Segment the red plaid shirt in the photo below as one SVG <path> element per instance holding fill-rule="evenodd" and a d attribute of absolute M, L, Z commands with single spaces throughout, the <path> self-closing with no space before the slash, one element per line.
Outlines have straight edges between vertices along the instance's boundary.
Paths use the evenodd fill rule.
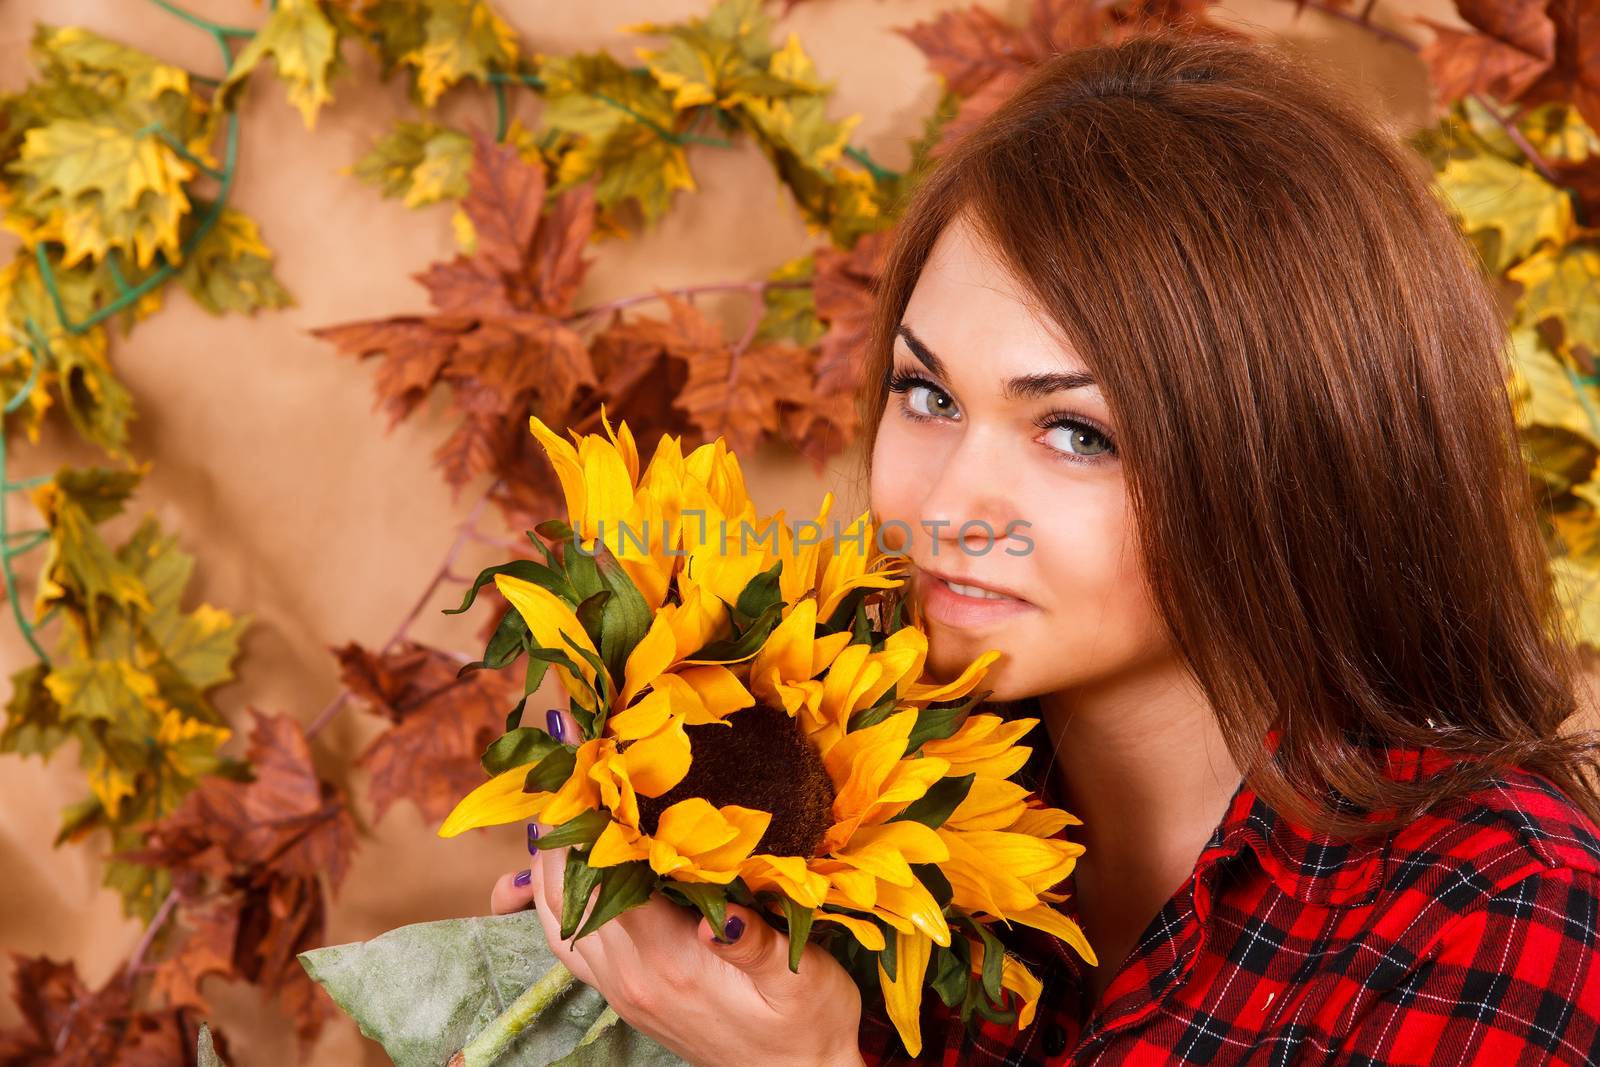
<path fill-rule="evenodd" d="M 1346 844 L 1290 824 L 1241 783 L 1191 874 L 1151 923 L 1096 1005 L 1087 1002 L 1084 961 L 1053 938 L 1019 926 L 996 933 L 1044 982 L 1035 1020 L 1022 1032 L 972 1015 L 972 1033 L 931 989 L 923 996 L 922 1055 L 910 1059 L 876 996 L 866 999 L 860 1045 L 867 1064 L 1008 1065 L 1299 1065 L 1600 1065 L 1600 830 L 1548 778 L 1519 769 L 1474 795 L 1434 810 L 1392 835 L 1366 843 Z M 1389 751 L 1391 775 L 1412 779 L 1437 769 L 1447 757 L 1430 750 Z M 1077 918 L 1071 898 L 1062 909 Z"/>

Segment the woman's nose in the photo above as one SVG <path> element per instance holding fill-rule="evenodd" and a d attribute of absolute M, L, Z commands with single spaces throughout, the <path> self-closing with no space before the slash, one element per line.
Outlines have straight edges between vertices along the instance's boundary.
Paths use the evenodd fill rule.
<path fill-rule="evenodd" d="M 963 551 L 973 556 L 992 551 L 1005 540 L 1009 526 L 1020 517 L 1015 494 L 1021 489 L 1008 474 L 1007 460 L 984 441 L 971 436 L 939 458 L 937 468 L 930 471 L 914 537 L 923 542 L 924 554 L 937 554 L 940 549 Z"/>

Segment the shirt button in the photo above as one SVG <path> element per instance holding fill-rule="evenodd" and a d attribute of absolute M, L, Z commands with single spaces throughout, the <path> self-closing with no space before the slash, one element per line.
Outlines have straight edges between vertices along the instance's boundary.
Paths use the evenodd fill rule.
<path fill-rule="evenodd" d="M 1062 1054 L 1066 1049 L 1068 1040 L 1065 1030 L 1059 1024 L 1053 1023 L 1046 1028 L 1043 1037 L 1043 1047 L 1047 1055 L 1053 1057 Z"/>

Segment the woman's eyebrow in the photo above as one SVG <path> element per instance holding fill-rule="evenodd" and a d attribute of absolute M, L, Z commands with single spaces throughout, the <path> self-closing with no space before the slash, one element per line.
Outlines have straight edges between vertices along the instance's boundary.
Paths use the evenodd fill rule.
<path fill-rule="evenodd" d="M 1094 377 L 1086 371 L 1048 372 L 1025 375 L 1008 379 L 1002 389 L 1002 397 L 1007 400 L 1028 399 L 1039 399 L 1058 391 L 1097 386 Z M 914 333 L 909 326 L 902 323 L 897 326 L 897 334 L 903 338 L 914 355 L 937 376 L 948 379 L 944 364 Z"/>

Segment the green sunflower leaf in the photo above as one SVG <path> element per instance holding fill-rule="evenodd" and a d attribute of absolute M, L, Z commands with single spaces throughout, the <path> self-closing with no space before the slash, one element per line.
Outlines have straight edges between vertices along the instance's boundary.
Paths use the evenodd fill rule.
<path fill-rule="evenodd" d="M 722 930 L 726 917 L 727 887 L 722 885 L 676 881 L 669 881 L 663 887 L 663 892 L 670 896 L 681 897 L 684 904 L 695 907 L 706 919 L 714 931 Z"/>
<path fill-rule="evenodd" d="M 562 573 L 531 560 L 520 559 L 487 568 L 481 571 L 465 594 L 461 605 L 454 609 L 442 609 L 443 614 L 459 614 L 468 610 L 473 603 L 479 590 L 494 579 L 497 574 L 506 574 L 538 585 L 557 596 L 574 602 L 578 599 L 570 583 Z"/>
<path fill-rule="evenodd" d="M 791 972 L 798 973 L 800 959 L 803 953 L 814 919 L 814 909 L 802 906 L 785 895 L 782 902 L 788 925 L 789 948 L 788 961 Z"/>
<path fill-rule="evenodd" d="M 913 872 L 934 897 L 937 904 L 942 909 L 949 905 L 953 897 L 953 887 L 937 864 L 933 863 L 909 864 Z"/>
<path fill-rule="evenodd" d="M 935 829 L 941 827 L 969 793 L 976 776 L 975 772 L 957 777 L 947 777 L 934 784 L 922 797 L 913 802 L 903 811 L 888 821 L 916 821 Z"/>
<path fill-rule="evenodd" d="M 588 866 L 586 854 L 576 849 L 569 849 L 566 858 L 563 881 L 560 935 L 564 940 L 572 938 L 582 920 L 593 890 L 599 884 L 605 868 L 596 868 Z"/>
<path fill-rule="evenodd" d="M 383 1049 L 396 1067 L 436 1067 L 451 1058 L 558 964 L 535 911 L 525 910 L 497 916 L 475 916 L 413 924 L 390 930 L 370 940 L 311 949 L 299 955 L 300 964 Z M 588 1045 L 578 1045 L 605 1013 L 606 1003 L 598 991 L 576 982 L 522 1028 L 495 1062 L 502 1067 L 573 1067 L 608 1063 L 644 1067 L 678 1067 L 684 1062 L 621 1020 L 605 1027 Z"/>
<path fill-rule="evenodd" d="M 948 1007 L 955 1007 L 965 995 L 969 984 L 970 969 L 953 949 L 935 945 L 929 968 L 930 984 Z M 964 944 L 963 939 L 956 939 L 952 944 Z"/>
<path fill-rule="evenodd" d="M 623 912 L 648 902 L 657 880 L 657 875 L 647 861 L 639 860 L 602 868 L 600 878 L 600 892 L 588 920 L 576 936 L 581 938 Z"/>
<path fill-rule="evenodd" d="M 534 727 L 517 727 L 502 736 L 488 746 L 483 753 L 480 761 L 487 772 L 492 775 L 498 775 L 514 767 L 545 759 L 556 748 L 563 747 L 545 731 Z"/>
<path fill-rule="evenodd" d="M 536 845 L 541 849 L 575 846 L 591 846 L 611 820 L 611 816 L 602 810 L 590 809 L 537 838 Z"/>
<path fill-rule="evenodd" d="M 528 773 L 523 788 L 523 792 L 556 791 L 570 778 L 575 766 L 575 750 L 564 745 L 555 744 Z"/>

